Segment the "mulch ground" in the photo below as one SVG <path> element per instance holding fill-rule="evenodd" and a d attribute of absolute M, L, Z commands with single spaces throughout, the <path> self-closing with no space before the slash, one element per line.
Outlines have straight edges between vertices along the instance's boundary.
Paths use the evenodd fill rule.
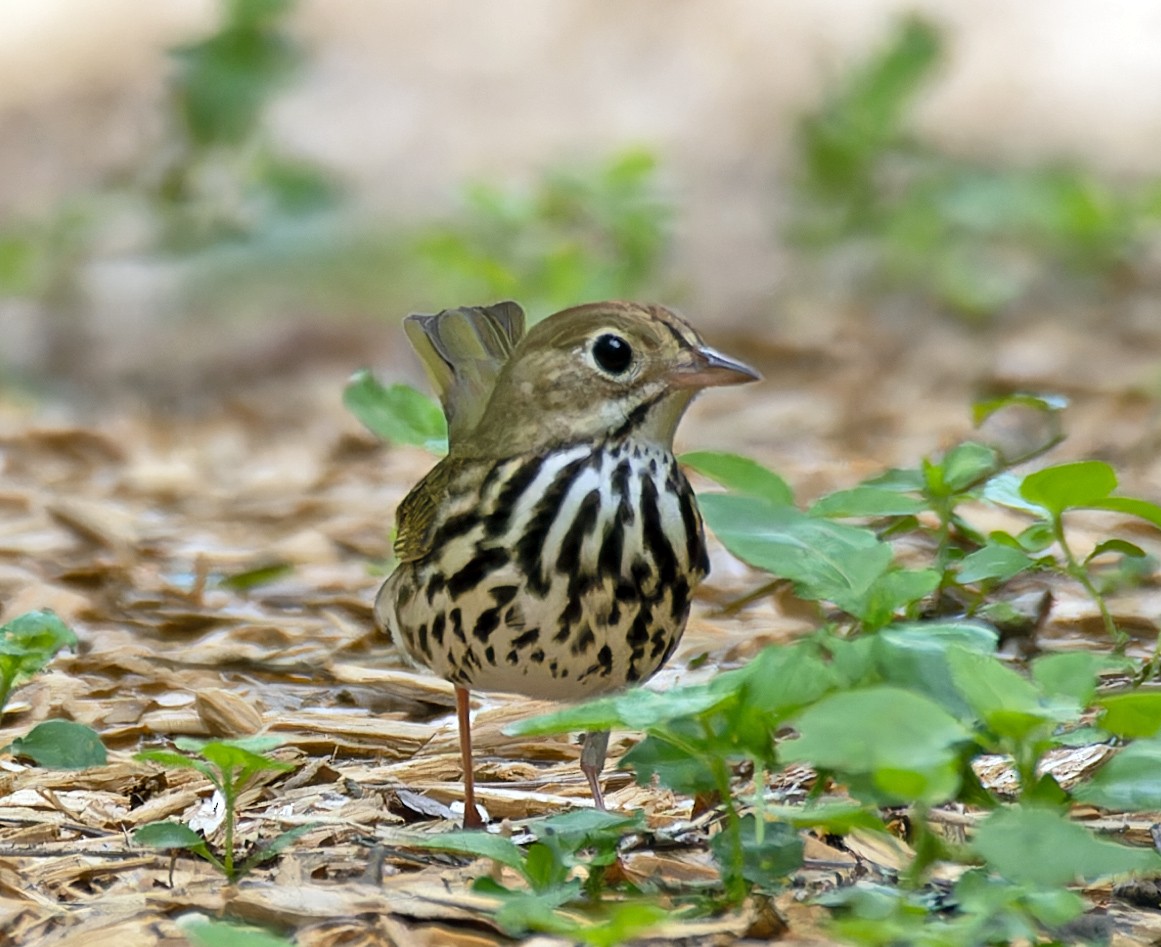
<path fill-rule="evenodd" d="M 227 915 L 296 935 L 301 945 L 505 943 L 490 919 L 491 901 L 466 890 L 471 877 L 490 868 L 405 848 L 406 834 L 452 827 L 461 788 L 451 686 L 409 667 L 373 629 L 370 606 L 387 562 L 393 506 L 433 461 L 420 450 L 379 446 L 346 415 L 339 401 L 344 377 L 360 365 L 328 362 L 230 385 L 203 395 L 196 413 L 150 409 L 144 399 L 115 399 L 100 407 L 38 403 L 13 395 L 0 401 L 0 597 L 3 621 L 34 609 L 52 608 L 78 632 L 80 648 L 16 691 L 0 724 L 0 747 L 50 717 L 77 720 L 96 728 L 110 752 L 109 765 L 80 772 L 49 771 L 0 753 L 0 944 L 129 945 L 184 942 L 178 922 L 188 914 Z M 711 393 L 697 403 L 680 437 L 682 447 L 733 449 L 756 456 L 782 473 L 805 501 L 893 465 L 910 465 L 970 434 L 970 401 L 978 395 L 1013 390 L 1060 391 L 1073 400 L 1064 424 L 1071 437 L 1050 459 L 1102 458 L 1118 467 L 1126 493 L 1161 501 L 1158 331 L 1124 322 L 1049 318 L 984 331 L 942 322 L 889 326 L 858 313 L 830 316 L 800 305 L 774 328 L 712 341 L 755 362 L 767 375 L 763 386 Z M 297 768 L 260 778 L 241 797 L 240 843 L 243 848 L 299 824 L 315 825 L 289 852 L 232 887 L 200 860 L 139 849 L 129 839 L 133 828 L 165 818 L 191 822 L 219 842 L 222 813 L 203 777 L 132 760 L 135 752 L 178 736 L 233 737 L 262 731 L 284 738 L 277 755 Z M 479 694 L 475 726 L 481 801 L 493 818 L 517 830 L 521 821 L 589 803 L 574 738 L 509 738 L 506 723 L 552 705 Z M 702 589 L 680 653 L 651 686 L 667 687 L 742 663 L 765 644 L 789 641 L 810 627 L 810 617 L 785 601 L 762 600 L 732 615 L 722 607 L 758 586 L 762 578 L 715 547 L 713 574 Z M 891 878 L 907 852 L 858 835 L 840 845 L 809 838 L 806 867 L 771 912 L 756 904 L 721 920 L 668 924 L 660 938 L 730 944 L 780 934 L 787 943 L 825 943 L 821 912 L 805 896 L 855 877 Z M 652 846 L 648 838 L 625 856 L 625 872 L 682 886 L 713 879 L 713 866 L 703 842 L 714 821 L 687 799 L 611 771 L 607 795 L 610 808 L 642 810 L 655 837 L 684 842 Z M 1044 638 L 1104 649 L 1094 608 L 1058 581 Z M 1161 914 L 1127 905 L 1106 888 L 1089 891 L 1124 944 L 1161 936 Z M 1133 652 L 1152 652 L 1161 595 L 1149 584 L 1118 597 L 1116 612 L 1141 633 Z M 1160 551 L 1155 533 L 1109 517 L 1077 523 L 1078 546 L 1113 531 Z M 1092 770 L 1104 751 L 1064 753 L 1055 763 L 1064 782 Z M 1093 813 L 1122 835 L 1147 840 L 1151 817 Z M 801 797 L 813 776 L 792 769 L 770 784 L 786 801 Z M 951 831 L 968 831 L 973 814 L 949 810 L 941 816 Z M 610 771 L 635 736 L 614 734 Z M 228 580 L 262 569 L 268 580 L 248 588 Z M 997 787 L 1010 775 L 999 759 L 983 777 Z M 1032 437 L 1016 424 L 988 436 Z"/>

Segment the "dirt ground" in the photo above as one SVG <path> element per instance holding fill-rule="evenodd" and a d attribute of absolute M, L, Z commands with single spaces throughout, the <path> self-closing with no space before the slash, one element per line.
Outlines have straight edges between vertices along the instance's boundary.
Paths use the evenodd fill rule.
<path fill-rule="evenodd" d="M 37 608 L 53 608 L 75 628 L 82 645 L 16 692 L 0 727 L 0 746 L 52 716 L 93 725 L 111 752 L 109 765 L 77 773 L 48 771 L 0 754 L 0 944 L 86 945 L 179 943 L 182 915 L 224 913 L 295 934 L 302 945 L 394 943 L 476 945 L 505 942 L 488 919 L 488 901 L 465 891 L 466 878 L 485 869 L 400 848 L 401 832 L 446 830 L 461 796 L 451 686 L 409 668 L 372 627 L 370 605 L 382 574 L 393 507 L 433 460 L 420 450 L 381 447 L 347 415 L 339 402 L 344 379 L 363 363 L 398 364 L 398 327 L 344 328 L 357 337 L 317 359 L 259 363 L 245 378 L 223 371 L 214 394 L 178 411 L 132 398 L 83 407 L 7 396 L 0 404 L 0 591 L 4 620 Z M 766 374 L 761 386 L 710 393 L 696 404 L 681 432 L 681 447 L 741 450 L 775 466 L 804 501 L 893 465 L 911 464 L 967 435 L 970 399 L 983 393 L 1025 388 L 1067 394 L 1069 438 L 1049 459 L 1104 458 L 1118 467 L 1126 492 L 1161 501 L 1158 330 L 1148 317 L 1120 311 L 1105 319 L 1045 318 L 980 330 L 937 319 L 890 318 L 787 301 L 776 333 L 711 338 L 720 348 L 744 354 Z M 316 824 L 287 854 L 233 888 L 196 858 L 170 858 L 131 845 L 130 830 L 161 818 L 192 820 L 212 835 L 222 823 L 204 779 L 131 760 L 136 751 L 179 735 L 236 736 L 260 729 L 285 738 L 279 755 L 297 768 L 261 781 L 243 795 L 242 844 L 302 823 Z M 518 821 L 589 803 L 573 740 L 508 738 L 503 725 L 538 709 L 525 700 L 479 694 L 475 728 L 483 804 L 494 819 Z M 664 687 L 743 662 L 763 644 L 789 640 L 808 625 L 766 600 L 726 618 L 720 606 L 755 587 L 758 577 L 715 547 L 712 574 L 700 593 L 682 649 L 651 686 Z M 841 850 L 813 839 L 798 884 L 777 901 L 787 943 L 820 943 L 819 914 L 800 897 L 856 873 L 888 871 L 899 855 L 856 842 Z M 634 784 L 627 773 L 609 775 L 609 806 L 642 810 L 659 833 L 695 822 L 690 799 Z M 626 871 L 688 883 L 713 876 L 706 849 L 689 843 L 664 852 L 643 849 L 626 858 Z M 752 908 L 716 922 L 669 924 L 662 935 L 699 943 L 736 943 L 764 932 Z M 1094 633 L 1093 609 L 1061 582 L 1045 633 L 1107 647 Z M 1127 908 L 1105 889 L 1088 892 L 1116 924 L 1116 943 L 1148 942 L 1161 933 L 1161 914 Z M 1119 599 L 1114 607 L 1154 628 L 1161 599 L 1149 586 Z M 221 580 L 265 566 L 285 566 L 274 580 L 244 592 Z M 800 793 L 810 774 L 791 771 L 776 783 L 789 799 Z M 634 735 L 614 734 L 612 756 L 623 755 Z M 1117 823 L 1147 839 L 1148 818 Z M 1100 759 L 1075 757 L 1061 764 L 1080 772 Z M 1131 538 L 1157 551 L 1157 537 L 1139 529 Z M 1134 648 L 1143 655 L 1154 643 L 1146 634 Z M 709 659 L 697 672 L 687 667 L 700 654 Z M 384 858 L 377 880 L 373 850 Z"/>

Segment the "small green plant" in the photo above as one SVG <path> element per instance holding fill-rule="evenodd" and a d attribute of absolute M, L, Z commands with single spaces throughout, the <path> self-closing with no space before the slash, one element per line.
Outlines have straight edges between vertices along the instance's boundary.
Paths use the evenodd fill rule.
<path fill-rule="evenodd" d="M 803 598 L 835 605 L 853 621 L 854 631 L 874 631 L 896 620 L 961 609 L 988 618 L 993 595 L 1006 582 L 1029 570 L 1056 571 L 1077 581 L 1095 601 L 1110 637 L 1121 650 L 1128 639 L 1113 621 L 1096 578 L 1101 557 L 1150 562 L 1141 548 L 1119 537 L 1100 543 L 1082 560 L 1077 559 L 1064 528 L 1064 513 L 1074 510 L 1105 510 L 1131 515 L 1161 528 L 1161 506 L 1143 499 L 1114 496 L 1118 478 L 1110 466 L 1098 460 L 1054 465 L 1020 478 L 1011 468 L 1059 442 L 1055 438 L 1029 455 L 1004 459 L 991 447 L 969 441 L 950 448 L 942 457 L 924 459 L 917 468 L 890 470 L 859 485 L 824 496 L 804 512 L 785 500 L 783 489 L 755 488 L 746 478 L 754 478 L 752 461 L 730 455 L 694 454 L 682 458 L 689 466 L 731 488 L 727 494 L 705 494 L 699 499 L 708 525 L 737 557 L 793 583 Z M 1029 524 L 1016 535 L 997 530 L 983 536 L 963 510 L 967 504 L 993 504 L 1026 515 Z M 891 541 L 912 532 L 935 544 L 932 566 L 908 570 L 897 564 Z M 1012 404 L 1055 414 L 1064 406 L 1062 399 L 1017 395 L 988 402 L 977 421 Z M 870 521 L 870 526 L 841 522 L 851 520 Z"/>
<path fill-rule="evenodd" d="M 52 611 L 37 611 L 24 614 L 0 627 L 0 716 L 2 716 L 13 687 L 45 668 L 60 650 L 77 646 L 76 634 Z M 33 727 L 26 735 L 15 739 L 3 749 L 14 755 L 31 759 L 38 765 L 56 769 L 81 769 L 105 764 L 107 757 L 106 751 L 98 735 L 90 728 L 77 722 L 64 720 L 47 720 Z"/>
<path fill-rule="evenodd" d="M 281 743 L 278 737 L 257 736 L 238 740 L 202 741 L 179 737 L 174 744 L 182 753 L 165 750 L 148 750 L 137 754 L 134 759 L 157 763 L 170 768 L 194 769 L 206 777 L 221 796 L 225 813 L 221 854 L 216 854 L 202 836 L 187 825 L 171 821 L 148 824 L 134 831 L 134 839 L 138 844 L 169 850 L 189 850 L 209 862 L 231 882 L 243 877 L 259 865 L 282 852 L 294 841 L 314 826 L 308 825 L 295 827 L 258 846 L 243 859 L 234 851 L 238 796 L 253 777 L 262 772 L 286 772 L 295 769 L 293 764 L 263 755 Z"/>
<path fill-rule="evenodd" d="M 616 155 L 598 166 L 549 170 L 528 193 L 475 184 L 466 191 L 466 206 L 460 218 L 433 229 L 418 242 L 419 255 L 430 264 L 434 280 L 446 297 L 491 300 L 520 297 L 533 321 L 579 301 L 650 296 L 658 292 L 660 271 L 668 247 L 670 211 L 658 192 L 655 158 L 644 150 L 632 150 Z"/>
<path fill-rule="evenodd" d="M 536 840 L 523 849 L 509 839 L 484 832 L 465 832 L 411 838 L 410 845 L 491 859 L 518 872 L 524 886 L 511 888 L 487 876 L 476 879 L 473 890 L 499 899 L 496 921 L 505 932 L 514 937 L 533 932 L 551 933 L 585 944 L 610 945 L 643 934 L 667 917 L 669 913 L 656 904 L 632 896 L 634 891 L 620 893 L 615 900 L 601 897 L 609 892 L 605 874 L 617 861 L 625 836 L 644 830 L 640 812 L 628 817 L 602 811 L 582 809 L 532 822 L 527 828 Z"/>
<path fill-rule="evenodd" d="M 639 781 L 718 803 L 718 830 L 708 843 L 722 879 L 716 889 L 670 893 L 690 911 L 738 905 L 751 895 L 775 892 L 802 864 L 802 830 L 841 836 L 856 829 L 887 835 L 883 809 L 904 812 L 913 856 L 892 887 L 860 881 L 820 899 L 834 914 L 833 932 L 847 943 L 976 945 L 1056 935 L 1088 909 L 1085 900 L 1068 886 L 1132 872 L 1161 872 L 1158 853 L 1105 839 L 1067 816 L 1076 801 L 1125 811 L 1161 807 L 1155 772 L 1161 761 L 1161 694 L 1133 682 L 1110 687 L 1104 677 L 1144 682 L 1151 671 L 1115 654 L 1080 652 L 1037 655 L 1023 673 L 998 654 L 1001 591 L 1016 577 L 1034 570 L 1079 583 L 1095 601 L 1113 643 L 1125 641 L 1109 610 L 1101 560 L 1150 563 L 1142 548 L 1114 536 L 1081 557 L 1064 522 L 1073 510 L 1112 511 L 1161 527 L 1161 505 L 1117 494 L 1113 469 L 1097 460 L 1058 464 L 1022 476 L 1013 469 L 1056 445 L 1061 398 L 1019 394 L 978 404 L 976 422 L 1010 407 L 1044 412 L 1049 437 L 1020 457 L 1006 457 L 984 443 L 964 442 L 909 469 L 892 470 L 800 509 L 784 479 L 748 458 L 708 451 L 684 455 L 683 463 L 727 489 L 698 495 L 707 525 L 734 555 L 778 577 L 745 601 L 789 581 L 800 599 L 818 603 L 820 628 L 794 644 L 763 650 L 748 664 L 700 684 L 665 691 L 634 690 L 519 723 L 512 733 L 532 734 L 619 729 L 641 732 L 644 737 L 622 760 Z M 493 859 L 520 872 L 529 890 L 502 890 L 486 879 L 477 885 L 502 899 L 498 917 L 513 935 L 536 929 L 596 943 L 592 917 L 630 905 L 573 878 L 578 847 L 558 849 L 537 830 L 537 842 L 525 852 L 509 840 L 480 833 L 446 835 L 423 844 Z M 1126 747 L 1091 778 L 1066 790 L 1044 769 L 1047 753 L 1062 746 L 1111 740 Z M 389 401 L 363 386 L 353 407 L 362 416 L 384 410 L 412 443 L 435 442 L 442 430 L 416 419 L 435 415 L 396 390 Z M 768 777 L 793 763 L 811 766 L 819 776 L 804 805 L 775 804 L 767 789 Z M 936 828 L 935 809 L 950 803 L 972 807 L 979 819 L 966 842 L 946 837 Z M 1016 789 L 1008 795 L 981 785 L 972 763 L 997 753 L 1011 760 Z M 1018 532 L 984 531 L 975 525 L 980 506 L 999 506 L 1027 520 Z M 634 831 L 608 816 L 609 837 L 592 851 L 609 854 L 619 833 Z M 952 887 L 932 879 L 941 863 L 958 868 L 959 879 Z M 908 536 L 911 565 L 900 564 L 895 545 Z"/>
<path fill-rule="evenodd" d="M 1063 165 L 1023 168 L 989 165 L 948 155 L 916 137 L 907 126 L 910 109 L 940 66 L 943 43 L 935 27 L 919 17 L 906 18 L 881 50 L 840 79 L 819 109 L 802 120 L 799 136 L 800 170 L 797 185 L 799 204 L 789 235 L 805 249 L 861 252 L 871 284 L 922 292 L 963 315 L 985 318 L 1039 290 L 1047 291 L 1063 280 L 1112 279 L 1136 263 L 1161 223 L 1161 183 L 1154 179 L 1135 187 L 1117 187 L 1084 170 Z"/>
<path fill-rule="evenodd" d="M 2 714 L 14 686 L 44 669 L 60 650 L 77 646 L 76 634 L 52 611 L 37 611 L 24 614 L 0 627 L 0 714 Z"/>
<path fill-rule="evenodd" d="M 1106 840 L 1066 816 L 1072 800 L 1149 809 L 1159 798 L 1155 781 L 1161 701 L 1152 693 L 1097 694 L 1101 657 L 1087 653 L 1045 655 L 1032 662 L 1028 678 L 1011 669 L 995 654 L 997 634 L 981 622 L 900 623 L 852 640 L 826 629 L 797 644 L 764 650 L 744 668 L 720 674 L 709 683 L 660 693 L 632 692 L 516 724 L 513 733 L 547 733 L 603 727 L 641 730 L 646 736 L 622 761 L 643 784 L 653 780 L 683 795 L 718 791 L 724 822 L 711 847 L 721 870 L 724 904 L 737 904 L 753 891 L 775 891 L 801 863 L 801 828 L 840 836 L 855 828 L 887 835 L 881 808 L 905 808 L 914 856 L 895 889 L 859 884 L 823 899 L 837 913 L 836 930 L 852 943 L 995 943 L 980 931 L 1046 931 L 1077 918 L 1086 903 L 1066 886 L 1132 872 L 1161 872 L 1161 855 Z M 1101 715 L 1091 740 L 1142 738 L 1070 796 L 1040 768 L 1046 754 L 1093 709 Z M 837 801 L 808 800 L 806 806 L 772 805 L 766 800 L 765 775 L 797 762 L 817 771 L 816 796 L 829 782 L 847 788 Z M 953 801 L 985 809 L 969 844 L 953 843 L 931 828 L 932 809 Z M 978 756 L 997 753 L 1011 757 L 1019 778 L 1016 800 L 1001 798 L 980 784 L 971 765 Z M 969 867 L 949 897 L 931 883 L 931 870 L 941 862 Z M 775 743 L 773 733 L 790 728 L 798 737 Z M 940 916 L 932 915 L 936 898 L 943 902 Z"/>

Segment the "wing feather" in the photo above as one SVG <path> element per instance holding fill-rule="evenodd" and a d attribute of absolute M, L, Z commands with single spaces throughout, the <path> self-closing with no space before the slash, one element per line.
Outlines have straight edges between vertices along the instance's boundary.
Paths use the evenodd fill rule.
<path fill-rule="evenodd" d="M 443 406 L 449 428 L 449 442 L 453 445 L 472 431 L 480 421 L 500 371 L 524 332 L 524 312 L 516 303 L 508 301 L 485 307 L 465 307 L 442 311 L 436 315 L 415 314 L 408 316 L 404 323 L 405 331 L 418 354 Z"/>
<path fill-rule="evenodd" d="M 421 559 L 431 551 L 432 539 L 437 513 L 446 493 L 451 471 L 447 457 L 438 464 L 410 491 L 397 508 L 396 515 L 396 533 L 394 543 L 394 552 L 398 560 L 403 563 L 412 562 Z"/>

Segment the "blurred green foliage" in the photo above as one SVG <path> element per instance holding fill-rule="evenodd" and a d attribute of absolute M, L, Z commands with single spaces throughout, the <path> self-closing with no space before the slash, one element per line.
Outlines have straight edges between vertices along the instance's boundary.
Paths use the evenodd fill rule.
<path fill-rule="evenodd" d="M 524 188 L 477 183 L 466 186 L 460 208 L 446 219 L 417 226 L 369 216 L 349 200 L 333 171 L 291 155 L 268 133 L 268 107 L 299 75 L 305 58 L 288 22 L 295 0 L 221 0 L 219 22 L 210 34 L 173 49 L 164 138 L 151 155 L 96 188 L 71 196 L 42 219 L 17 221 L 0 228 L 0 295 L 35 299 L 46 312 L 46 332 L 75 333 L 90 317 L 83 279 L 88 265 L 113 254 L 174 267 L 168 272 L 179 284 L 170 300 L 171 315 L 230 319 L 256 312 L 403 313 L 411 309 L 520 296 L 534 318 L 584 300 L 657 294 L 670 235 L 670 208 L 658 189 L 656 158 L 643 149 L 630 149 L 590 163 L 582 161 L 541 171 Z"/>
<path fill-rule="evenodd" d="M 457 218 L 434 227 L 417 243 L 420 256 L 430 264 L 433 278 L 450 299 L 491 300 L 520 297 L 534 320 L 582 301 L 655 295 L 660 289 L 659 277 L 669 244 L 671 209 L 658 191 L 656 158 L 644 149 L 631 149 L 593 165 L 550 169 L 527 190 L 501 188 L 479 182 L 466 188 L 463 211 Z"/>
<path fill-rule="evenodd" d="M 183 264 L 170 275 L 197 285 L 229 285 L 222 277 L 273 255 L 287 256 L 287 246 L 308 251 L 312 241 L 303 237 L 318 232 L 321 221 L 341 206 L 343 195 L 330 172 L 287 154 L 271 140 L 264 123 L 267 107 L 295 76 L 304 58 L 286 23 L 295 0 L 222 0 L 220 21 L 212 34 L 172 51 L 173 60 L 164 137 L 150 154 L 98 185 L 67 197 L 39 219 L 17 219 L 0 227 L 0 296 L 24 297 L 42 304 L 47 332 L 74 333 L 91 317 L 83 285 L 85 267 L 99 260 L 121 258 Z M 187 300 L 194 311 L 210 311 L 195 294 Z M 226 316 L 238 311 L 223 306 Z"/>
<path fill-rule="evenodd" d="M 176 108 L 191 139 L 200 147 L 243 144 L 251 135 L 271 94 L 279 89 L 298 67 L 300 55 L 297 47 L 280 27 L 280 19 L 292 9 L 293 0 L 230 0 L 223 7 L 223 22 L 218 32 L 201 41 L 172 50 L 180 66 L 175 83 L 174 95 Z"/>
<path fill-rule="evenodd" d="M 205 39 L 171 50 L 175 66 L 171 79 L 172 155 L 152 195 L 163 224 L 159 245 L 166 250 L 191 251 L 233 239 L 243 239 L 277 227 L 288 219 L 334 208 L 342 196 L 333 178 L 323 169 L 283 154 L 268 139 L 262 119 L 270 103 L 290 83 L 302 65 L 303 54 L 284 23 L 295 0 L 223 0 L 220 27 Z"/>
<path fill-rule="evenodd" d="M 1161 220 L 1161 178 L 1135 186 L 1118 186 L 1082 168 L 1062 164 L 1025 168 L 986 164 L 949 155 L 913 134 L 909 126 L 910 111 L 938 71 L 944 49 L 941 35 L 928 21 L 914 17 L 904 20 L 885 47 L 839 82 L 816 112 L 805 117 L 799 129 L 800 169 L 797 184 L 799 207 L 788 232 L 793 242 L 820 255 L 853 250 L 865 273 L 858 287 L 917 291 L 962 314 L 983 318 L 1025 301 L 1034 293 L 1062 284 L 1074 289 L 1084 281 L 1112 281 L 1138 263 L 1147 238 L 1156 238 Z"/>

